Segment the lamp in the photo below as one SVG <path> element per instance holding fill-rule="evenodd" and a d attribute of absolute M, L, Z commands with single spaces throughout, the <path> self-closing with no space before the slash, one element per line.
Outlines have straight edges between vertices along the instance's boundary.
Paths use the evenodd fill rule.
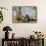
<path fill-rule="evenodd" d="M 5 34 L 5 39 L 9 39 L 9 32 L 8 31 L 12 31 L 12 29 L 8 26 L 7 26 L 3 28 L 3 31 L 6 31 Z"/>

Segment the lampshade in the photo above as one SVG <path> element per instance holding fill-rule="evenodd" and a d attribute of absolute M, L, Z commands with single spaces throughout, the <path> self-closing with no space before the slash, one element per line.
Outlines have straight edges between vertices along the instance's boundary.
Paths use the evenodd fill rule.
<path fill-rule="evenodd" d="M 3 31 L 12 31 L 12 29 L 8 26 L 7 26 L 3 28 Z"/>

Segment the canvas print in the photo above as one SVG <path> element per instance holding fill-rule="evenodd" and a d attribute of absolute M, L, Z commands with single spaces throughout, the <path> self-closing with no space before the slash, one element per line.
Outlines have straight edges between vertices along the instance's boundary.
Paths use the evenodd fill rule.
<path fill-rule="evenodd" d="M 32 23 L 37 22 L 37 7 L 35 6 L 13 6 L 12 9 L 12 22 L 15 23 Z"/>

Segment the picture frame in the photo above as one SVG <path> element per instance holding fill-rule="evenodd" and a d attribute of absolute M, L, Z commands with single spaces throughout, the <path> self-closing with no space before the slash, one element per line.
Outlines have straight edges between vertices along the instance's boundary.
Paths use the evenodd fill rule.
<path fill-rule="evenodd" d="M 12 9 L 12 23 L 36 23 L 37 21 L 37 7 L 35 6 L 13 6 Z"/>

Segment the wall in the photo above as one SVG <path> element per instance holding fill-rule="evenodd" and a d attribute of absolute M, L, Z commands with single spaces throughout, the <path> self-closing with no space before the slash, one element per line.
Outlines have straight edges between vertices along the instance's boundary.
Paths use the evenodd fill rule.
<path fill-rule="evenodd" d="M 4 11 L 4 9 L 2 10 L 4 18 L 2 19 L 4 19 L 2 23 L 0 23 L 0 46 L 3 46 L 1 45 L 2 41 L 1 39 L 4 38 L 4 32 L 2 31 L 4 26 L 9 25 L 12 29 L 13 31 L 9 33 L 12 34 L 14 32 L 16 33 L 16 37 L 23 37 L 21 36 L 25 37 L 29 37 L 32 33 L 33 35 L 33 31 L 39 31 L 43 32 L 43 33 L 45 36 L 46 37 L 46 0 L 0 0 L 0 6 L 3 6 L 7 8 L 8 10 L 7 12 L 6 8 Z M 18 5 L 22 6 L 20 5 L 25 6 L 37 6 L 37 23 L 12 23 L 12 6 L 18 6 Z M 45 46 L 46 44 L 46 38 L 45 39 Z"/>

